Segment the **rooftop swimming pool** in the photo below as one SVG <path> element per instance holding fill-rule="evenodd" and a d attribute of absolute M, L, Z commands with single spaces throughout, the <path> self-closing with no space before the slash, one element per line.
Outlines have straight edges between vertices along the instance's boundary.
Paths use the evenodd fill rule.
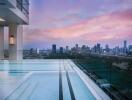
<path fill-rule="evenodd" d="M 95 84 L 88 80 L 85 75 L 81 74 L 83 72 L 78 72 L 82 70 L 76 69 L 77 66 L 70 60 L 24 60 L 21 62 L 14 62 L 4 61 L 0 61 L 0 100 L 97 100 L 95 99 L 102 100 L 106 100 L 111 99 L 98 87 L 94 86 Z M 91 86 L 89 85 L 92 84 Z"/>

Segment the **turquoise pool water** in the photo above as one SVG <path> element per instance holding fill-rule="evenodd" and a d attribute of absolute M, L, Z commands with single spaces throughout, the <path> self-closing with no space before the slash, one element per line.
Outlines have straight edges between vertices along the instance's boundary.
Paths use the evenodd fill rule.
<path fill-rule="evenodd" d="M 1 61 L 0 64 L 0 100 L 60 100 L 61 97 L 62 99 L 63 100 L 72 100 L 73 95 L 74 96 L 76 100 L 95 100 L 95 98 L 88 88 L 71 66 L 69 63 L 70 63 L 70 60 L 25 60 L 22 62 L 17 63 L 15 62 Z M 72 94 L 71 95 L 71 90 L 74 93 Z M 71 88 L 70 86 L 71 84 Z"/>
<path fill-rule="evenodd" d="M 0 62 L 0 67 L 1 65 L 0 70 L 1 71 L 47 71 L 45 70 L 50 71 L 52 71 L 50 70 L 55 71 L 59 70 L 59 60 L 50 60 L 52 61 L 46 60 L 24 60 L 21 62 L 12 62 L 4 61 Z"/>

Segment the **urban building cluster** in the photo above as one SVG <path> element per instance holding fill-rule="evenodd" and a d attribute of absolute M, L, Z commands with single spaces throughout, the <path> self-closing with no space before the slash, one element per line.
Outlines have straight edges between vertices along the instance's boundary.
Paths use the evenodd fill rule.
<path fill-rule="evenodd" d="M 113 47 L 115 48 L 110 48 L 108 44 L 105 45 L 105 48 L 101 47 L 101 44 L 97 43 L 97 45 L 95 45 L 92 49 L 91 47 L 91 52 L 94 53 L 102 54 L 107 55 L 111 55 L 124 56 L 131 56 L 132 54 L 132 45 L 128 45 L 126 39 L 123 43 L 123 46 L 122 47 L 118 46 Z"/>
<path fill-rule="evenodd" d="M 130 56 L 131 58 L 132 54 L 132 45 L 128 45 L 126 39 L 123 43 L 123 46 L 121 47 L 117 46 L 113 48 L 110 48 L 108 44 L 106 44 L 104 48 L 100 45 L 102 44 L 97 43 L 97 44 L 90 48 L 90 47 L 85 45 L 79 46 L 77 43 L 74 47 L 70 48 L 69 47 L 69 46 L 64 47 L 66 48 L 62 47 L 57 48 L 57 45 L 55 44 L 52 45 L 51 49 L 45 49 L 41 50 L 38 48 L 34 48 L 36 49 L 31 48 L 30 50 L 24 50 L 24 57 L 31 57 L 29 56 L 33 57 L 31 56 L 35 57 L 39 57 L 38 56 L 42 58 L 45 57 L 53 55 L 61 55 L 70 54 L 68 55 L 77 54 L 95 54 L 108 55 L 123 56 Z"/>

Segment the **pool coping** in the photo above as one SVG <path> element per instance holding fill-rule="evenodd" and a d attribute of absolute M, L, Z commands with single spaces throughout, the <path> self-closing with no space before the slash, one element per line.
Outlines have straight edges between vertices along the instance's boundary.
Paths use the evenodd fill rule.
<path fill-rule="evenodd" d="M 99 87 L 92 81 L 94 80 L 92 80 L 81 70 L 77 67 L 77 64 L 76 66 L 72 60 L 68 60 L 73 64 L 71 65 L 72 67 L 82 80 L 86 85 L 93 95 L 94 97 L 95 95 L 96 100 L 111 100 L 111 98 Z"/>

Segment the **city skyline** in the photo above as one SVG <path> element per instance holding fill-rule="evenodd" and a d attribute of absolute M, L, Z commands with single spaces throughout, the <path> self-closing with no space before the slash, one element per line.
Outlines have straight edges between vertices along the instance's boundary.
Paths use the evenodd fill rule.
<path fill-rule="evenodd" d="M 52 1 L 42 0 L 34 0 L 30 1 L 31 6 L 30 9 L 30 24 L 28 27 L 24 27 L 24 48 L 48 48 L 54 43 L 59 45 L 60 46 L 64 46 L 68 45 L 72 47 L 75 43 L 81 45 L 86 44 L 90 46 L 94 46 L 97 43 L 101 43 L 104 47 L 107 43 L 111 47 L 117 46 L 118 45 L 122 46 L 122 41 L 127 40 L 129 45 L 130 44 L 132 43 L 132 27 L 131 29 L 132 23 L 131 24 L 132 16 L 132 1 L 128 0 L 104 0 L 100 1 L 96 0 L 56 0 Z"/>
<path fill-rule="evenodd" d="M 59 48 L 62 47 L 66 49 L 68 46 L 68 49 L 72 49 L 72 48 L 76 47 L 77 44 L 80 49 L 83 45 L 84 46 L 91 48 L 90 49 L 99 44 L 102 49 L 106 48 L 107 47 L 110 49 L 117 48 L 115 47 L 124 48 L 124 46 L 127 48 L 129 48 L 129 46 L 132 46 L 132 44 L 129 44 L 127 40 L 125 40 L 121 42 L 121 45 L 115 45 L 112 47 L 108 44 L 102 45 L 102 44 L 98 42 L 94 44 L 91 46 L 87 44 L 79 44 L 77 43 L 72 46 L 66 45 L 64 46 L 53 43 L 53 44 L 49 45 L 50 46 L 45 48 L 43 47 L 40 48 L 38 47 L 24 48 L 27 49 L 37 49 L 35 48 L 42 49 L 46 49 L 44 50 L 48 49 L 46 50 L 51 49 L 52 49 L 52 46 L 55 45 L 53 46 L 57 49 L 61 49 Z M 123 43 L 126 42 L 125 44 Z"/>

